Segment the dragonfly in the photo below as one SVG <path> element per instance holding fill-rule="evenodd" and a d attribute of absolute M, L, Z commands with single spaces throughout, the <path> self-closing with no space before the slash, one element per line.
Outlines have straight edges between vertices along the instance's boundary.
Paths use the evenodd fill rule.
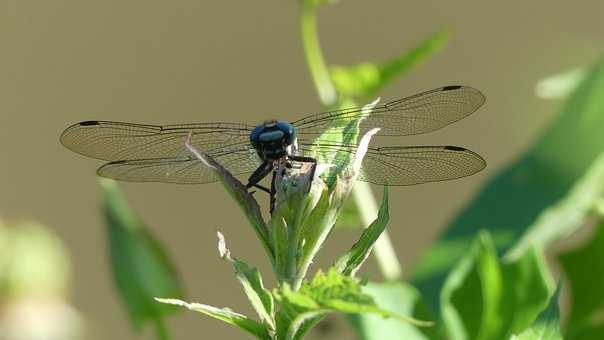
<path fill-rule="evenodd" d="M 271 206 L 274 199 L 274 178 L 277 166 L 294 162 L 309 162 L 316 165 L 316 153 L 348 152 L 355 155 L 358 146 L 353 143 L 322 142 L 318 137 L 331 133 L 357 133 L 361 135 L 375 128 L 380 128 L 378 136 L 406 136 L 432 132 L 468 116 L 483 105 L 486 99 L 480 91 L 468 86 L 453 85 L 438 88 L 376 106 L 371 110 L 355 107 L 312 114 L 291 122 L 280 120 L 269 120 L 257 125 L 242 123 L 202 123 L 167 125 L 154 125 L 107 121 L 84 121 L 71 125 L 61 134 L 60 141 L 65 147 L 79 154 L 108 162 L 96 170 L 99 176 L 130 182 L 156 182 L 186 184 L 213 183 L 219 179 L 212 170 L 206 167 L 183 146 L 183 138 L 189 138 L 190 144 L 213 158 L 233 175 L 249 174 L 247 189 L 254 187 L 271 194 Z M 475 174 L 485 168 L 486 162 L 480 155 L 464 147 L 445 145 L 430 146 L 372 146 L 366 152 L 357 180 L 383 185 L 402 186 L 455 179 Z M 335 128 L 356 119 L 360 119 L 358 130 L 349 132 Z M 273 179 L 270 189 L 259 183 L 272 173 Z"/>

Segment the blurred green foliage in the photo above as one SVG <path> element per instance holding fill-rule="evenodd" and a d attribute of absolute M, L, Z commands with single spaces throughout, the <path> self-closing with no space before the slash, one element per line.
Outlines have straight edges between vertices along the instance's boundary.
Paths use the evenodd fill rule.
<path fill-rule="evenodd" d="M 550 299 L 547 308 L 541 312 L 534 323 L 520 334 L 511 336 L 509 340 L 533 340 L 537 339 L 542 340 L 561 340 L 563 339 L 560 328 L 560 317 L 559 302 L 558 304 L 561 288 L 560 284 L 554 294 Z"/>
<path fill-rule="evenodd" d="M 599 61 L 592 68 L 570 98 L 562 110 L 550 125 L 520 159 L 506 167 L 484 185 L 482 189 L 472 200 L 448 225 L 444 234 L 437 243 L 430 248 L 416 268 L 417 273 L 415 283 L 433 309 L 438 310 L 438 295 L 448 271 L 452 266 L 464 253 L 464 248 L 451 245 L 469 243 L 479 229 L 487 228 L 496 240 L 500 238 L 505 242 L 495 242 L 499 250 L 507 250 L 535 223 L 544 211 L 564 199 L 597 158 L 604 150 L 604 139 L 601 134 L 604 120 L 604 62 Z"/>
<path fill-rule="evenodd" d="M 562 266 L 571 289 L 572 304 L 570 309 L 571 313 L 567 325 L 566 334 L 568 339 L 604 339 L 604 321 L 602 317 L 602 311 L 604 307 L 604 272 L 604 219 L 600 218 L 590 238 L 577 248 L 563 253 L 558 258 Z"/>
<path fill-rule="evenodd" d="M 25 222 L 5 227 L 0 221 L 0 296 L 7 298 L 14 298 L 34 296 L 63 297 L 67 295 L 71 277 L 71 267 L 68 253 L 60 239 L 43 226 L 32 222 Z"/>
<path fill-rule="evenodd" d="M 449 338 L 461 340 L 468 339 L 484 340 L 489 339 L 505 339 L 529 327 L 541 311 L 546 307 L 553 290 L 553 280 L 549 272 L 543 255 L 539 250 L 532 248 L 516 261 L 511 263 L 500 263 L 493 241 L 487 231 L 478 233 L 469 250 L 450 272 L 445 282 L 440 295 L 443 324 L 445 332 Z"/>
<path fill-rule="evenodd" d="M 162 246 L 133 212 L 115 182 L 104 178 L 101 182 L 104 193 L 104 214 L 106 222 L 111 264 L 118 291 L 129 313 L 130 318 L 135 328 L 140 329 L 145 322 L 154 323 L 159 333 L 160 338 L 168 338 L 163 319 L 167 315 L 174 312 L 178 309 L 169 305 L 157 303 L 153 298 L 158 297 L 178 298 L 183 296 L 181 284 L 175 269 Z"/>
<path fill-rule="evenodd" d="M 338 94 L 342 98 L 358 98 L 362 99 L 374 97 L 386 86 L 399 77 L 403 75 L 415 66 L 442 49 L 442 48 L 449 38 L 448 30 L 443 30 L 429 37 L 410 50 L 390 60 L 379 63 L 372 63 L 366 62 L 350 66 L 342 66 L 332 65 L 329 70 L 332 82 Z"/>
<path fill-rule="evenodd" d="M 412 286 L 403 282 L 392 281 L 383 283 L 369 282 L 363 287 L 363 291 L 373 297 L 378 305 L 385 309 L 405 315 L 411 315 L 416 318 L 423 320 L 435 320 L 435 317 L 429 313 L 426 307 L 423 303 L 419 291 Z M 417 327 L 408 323 L 403 323 L 390 319 L 385 319 L 379 316 L 366 314 L 356 314 L 348 317 L 357 332 L 360 339 L 367 340 L 397 339 L 416 340 L 438 339 L 438 327 Z"/>
<path fill-rule="evenodd" d="M 71 340 L 84 339 L 86 335 L 84 322 L 79 312 L 70 305 L 71 263 L 66 246 L 47 226 L 34 222 L 23 222 L 4 224 L 0 220 L 0 338 L 4 340 L 54 339 Z"/>

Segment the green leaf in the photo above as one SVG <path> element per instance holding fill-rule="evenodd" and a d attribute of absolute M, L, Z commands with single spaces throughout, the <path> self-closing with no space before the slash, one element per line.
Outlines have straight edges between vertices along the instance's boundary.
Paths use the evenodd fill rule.
<path fill-rule="evenodd" d="M 309 331 L 313 327 L 327 314 L 327 311 L 319 309 L 317 310 L 309 311 L 298 314 L 291 322 L 285 337 L 286 340 L 302 339 L 305 333 Z"/>
<path fill-rule="evenodd" d="M 361 340 L 382 340 L 395 339 L 420 340 L 437 339 L 438 336 L 436 327 L 417 327 L 413 324 L 401 322 L 393 319 L 385 319 L 379 316 L 370 314 L 357 314 L 348 316 L 348 319 L 357 330 Z M 418 291 L 414 288 L 406 283 L 393 281 L 394 282 L 376 283 L 370 282 L 362 288 L 363 293 L 367 294 L 374 298 L 376 304 L 382 308 L 403 315 L 412 315 L 417 318 L 422 319 L 433 319 L 426 310 L 422 302 Z"/>
<path fill-rule="evenodd" d="M 604 219 L 600 219 L 593 236 L 584 244 L 559 256 L 559 260 L 562 266 L 571 289 L 572 306 L 567 326 L 566 336 L 573 339 L 604 339 L 604 321 L 602 317 L 602 311 L 604 307 L 604 266 Z"/>
<path fill-rule="evenodd" d="M 480 232 L 467 253 L 452 270 L 445 283 L 441 294 L 442 316 L 446 332 L 450 338 L 459 340 L 468 339 L 486 340 L 491 339 L 504 339 L 527 328 L 545 307 L 553 290 L 551 274 L 549 273 L 542 253 L 533 248 L 514 263 L 500 263 L 493 241 L 487 232 Z"/>
<path fill-rule="evenodd" d="M 515 246 L 507 252 L 506 257 L 513 259 L 521 256 L 525 250 L 532 246 L 539 246 L 544 248 L 557 241 L 568 236 L 584 225 L 586 221 L 595 207 L 604 197 L 604 152 L 599 156 L 587 170 L 583 177 L 579 179 L 566 196 L 551 207 L 544 210 L 522 236 Z"/>
<path fill-rule="evenodd" d="M 168 314 L 178 310 L 170 306 L 158 304 L 153 300 L 155 296 L 180 297 L 184 295 L 175 269 L 162 246 L 133 212 L 114 181 L 102 178 L 101 183 L 104 193 L 104 213 L 108 235 L 111 264 L 118 291 L 129 313 L 131 321 L 136 329 L 140 329 L 143 323 L 147 321 L 160 322 Z"/>
<path fill-rule="evenodd" d="M 191 134 L 184 142 L 184 146 L 201 162 L 200 166 L 204 166 L 211 170 L 222 184 L 223 186 L 240 207 L 245 214 L 250 224 L 253 228 L 257 236 L 260 240 L 269 258 L 271 264 L 274 264 L 274 255 L 269 238 L 267 227 L 257 202 L 248 190 L 248 188 L 243 184 L 219 163 L 203 150 L 197 149 L 191 142 Z"/>
<path fill-rule="evenodd" d="M 398 77 L 404 74 L 417 64 L 425 60 L 440 50 L 449 38 L 448 30 L 441 30 L 420 43 L 419 45 L 407 52 L 391 60 L 381 63 L 363 63 L 352 66 L 330 66 L 330 73 L 333 83 L 336 88 L 339 95 L 344 98 L 370 98 L 374 96 L 385 86 Z"/>
<path fill-rule="evenodd" d="M 298 291 L 291 290 L 287 284 L 273 293 L 283 307 L 281 318 L 290 321 L 295 320 L 301 315 L 307 313 L 303 318 L 305 322 L 314 321 L 329 312 L 336 312 L 348 314 L 369 313 L 386 318 L 392 318 L 420 326 L 432 326 L 431 322 L 417 320 L 412 317 L 381 308 L 375 302 L 371 296 L 363 292 L 358 282 L 354 279 L 338 272 L 334 267 L 326 273 L 319 271 L 311 282 L 305 282 Z M 300 338 L 300 329 L 288 329 L 289 338 Z M 305 332 L 310 328 L 304 328 Z"/>
<path fill-rule="evenodd" d="M 555 293 L 550 299 L 547 308 L 541 312 L 536 321 L 527 329 L 518 335 L 511 336 L 510 340 L 533 340 L 537 339 L 542 340 L 562 340 L 563 338 L 560 329 L 559 305 L 558 304 L 560 291 L 560 287 L 559 285 Z"/>
<path fill-rule="evenodd" d="M 604 120 L 604 61 L 601 61 L 591 69 L 560 112 L 550 125 L 520 159 L 502 170 L 485 184 L 480 192 L 449 224 L 446 231 L 438 242 L 425 255 L 416 268 L 421 277 L 414 277 L 414 285 L 419 288 L 431 308 L 435 310 L 439 308 L 438 300 L 432 298 L 441 290 L 446 274 L 453 264 L 466 253 L 466 248 L 462 246 L 470 241 L 477 231 L 487 227 L 496 241 L 497 248 L 504 251 L 511 247 L 520 237 L 538 218 L 545 209 L 552 206 L 568 195 L 573 186 L 582 176 L 604 150 L 604 139 L 601 134 Z M 442 256 L 445 248 L 447 256 Z"/>
<path fill-rule="evenodd" d="M 335 263 L 336 269 L 345 275 L 350 275 L 354 276 L 356 272 L 364 262 L 369 255 L 374 244 L 385 229 L 389 221 L 388 200 L 388 187 L 384 185 L 384 189 L 382 201 L 376 220 L 367 228 L 363 232 L 359 239 L 348 252 L 344 255 Z"/>
<path fill-rule="evenodd" d="M 336 179 L 336 174 L 341 174 L 346 171 L 350 170 L 355 159 L 356 155 L 345 149 L 336 151 L 331 147 L 321 148 L 320 145 L 357 145 L 359 134 L 359 127 L 364 115 L 358 115 L 355 117 L 351 116 L 347 119 L 343 119 L 339 120 L 339 124 L 331 126 L 312 143 L 317 146 L 312 148 L 312 154 L 318 163 L 334 165 L 325 171 L 323 176 L 326 180 L 327 187 L 332 189 Z M 377 104 L 379 100 L 376 100 L 363 107 L 362 112 L 368 115 Z M 340 105 L 341 108 L 349 107 L 351 102 L 345 102 Z M 374 134 L 372 133 L 369 138 Z"/>
<path fill-rule="evenodd" d="M 324 189 L 319 199 L 314 208 L 301 224 L 303 225 L 301 233 L 300 243 L 303 249 L 302 254 L 298 259 L 298 274 L 294 284 L 294 289 L 297 289 L 305 275 L 313 259 L 331 232 L 346 198 L 348 197 L 361 168 L 361 164 L 366 152 L 367 152 L 369 143 L 372 137 L 380 129 L 372 129 L 366 133 L 361 139 L 354 155 L 349 155 L 345 168 L 337 170 L 337 175 L 333 182 L 333 187 Z M 371 105 L 375 105 L 374 101 Z"/>
<path fill-rule="evenodd" d="M 198 303 L 188 303 L 184 301 L 176 299 L 170 299 L 156 298 L 155 300 L 163 304 L 181 306 L 189 309 L 193 311 L 199 312 L 227 323 L 235 326 L 250 333 L 251 334 L 260 339 L 270 339 L 268 331 L 266 327 L 242 314 L 237 313 L 227 308 L 220 308 Z"/>
<path fill-rule="evenodd" d="M 230 257 L 230 252 L 227 248 L 225 243 L 224 236 L 218 231 L 218 246 L 221 257 L 232 264 L 235 270 L 236 277 L 242 285 L 245 293 L 253 307 L 260 317 L 268 326 L 271 330 L 275 330 L 274 303 L 272 295 L 264 287 L 261 276 L 257 268 L 251 267 L 242 261 Z"/>

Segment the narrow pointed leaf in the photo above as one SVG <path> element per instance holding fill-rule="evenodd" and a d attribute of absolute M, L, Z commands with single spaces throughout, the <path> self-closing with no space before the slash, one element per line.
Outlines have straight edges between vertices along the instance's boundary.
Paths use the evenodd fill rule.
<path fill-rule="evenodd" d="M 359 239 L 347 253 L 337 261 L 335 266 L 342 274 L 354 276 L 356 272 L 364 262 L 369 255 L 374 244 L 385 229 L 389 221 L 388 200 L 388 188 L 386 185 L 384 189 L 382 201 L 376 220 L 367 228 L 363 232 Z"/>
<path fill-rule="evenodd" d="M 130 318 L 135 328 L 139 329 L 145 321 L 159 321 L 170 313 L 177 310 L 172 307 L 158 304 L 152 299 L 156 296 L 166 296 L 178 298 L 183 296 L 181 285 L 175 269 L 162 246 L 133 212 L 114 181 L 103 179 L 101 183 L 104 191 L 104 212 L 108 236 L 111 265 L 119 294 L 129 313 Z"/>
<path fill-rule="evenodd" d="M 273 250 L 269 241 L 268 230 L 257 202 L 242 183 L 209 155 L 202 150 L 199 150 L 192 145 L 190 139 L 190 135 L 184 142 L 184 146 L 207 167 L 213 171 L 219 179 L 227 191 L 238 204 L 245 214 L 248 220 L 253 227 L 255 232 L 269 256 L 269 259 L 273 264 L 274 258 Z"/>
<path fill-rule="evenodd" d="M 248 265 L 242 261 L 230 257 L 230 252 L 226 246 L 224 236 L 218 231 L 219 246 L 219 250 L 221 257 L 232 264 L 235 270 L 236 277 L 242 285 L 245 293 L 255 310 L 263 321 L 273 330 L 275 329 L 274 312 L 274 303 L 272 295 L 264 287 L 262 279 L 257 268 Z"/>
<path fill-rule="evenodd" d="M 351 66 L 330 66 L 330 73 L 333 83 L 341 97 L 350 98 L 366 98 L 374 96 L 385 86 L 400 76 L 404 74 L 417 64 L 425 60 L 440 50 L 448 39 L 449 35 L 448 30 L 442 30 L 422 41 L 419 45 L 407 52 L 397 57 L 382 63 L 363 63 Z"/>
<path fill-rule="evenodd" d="M 270 339 L 269 334 L 266 327 L 242 314 L 234 312 L 227 308 L 220 308 L 198 303 L 188 303 L 184 301 L 176 299 L 169 299 L 158 298 L 154 299 L 162 304 L 181 306 L 193 311 L 199 312 L 237 327 L 250 333 L 259 339 Z"/>

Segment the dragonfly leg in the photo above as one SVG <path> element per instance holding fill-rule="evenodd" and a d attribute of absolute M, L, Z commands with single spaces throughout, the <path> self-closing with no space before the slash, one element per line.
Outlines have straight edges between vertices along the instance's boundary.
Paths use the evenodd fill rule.
<path fill-rule="evenodd" d="M 256 187 L 266 192 L 270 193 L 270 190 L 258 184 L 258 183 L 272 172 L 274 167 L 272 163 L 265 161 L 252 173 L 248 179 L 248 183 L 246 186 L 246 188 Z"/>
<path fill-rule="evenodd" d="M 254 187 L 266 192 L 270 195 L 271 207 L 271 214 L 272 212 L 273 203 L 274 197 L 274 178 L 271 184 L 271 188 L 266 188 L 258 183 L 272 172 L 274 172 L 274 167 L 273 163 L 264 161 L 251 175 L 248 180 L 248 184 L 246 186 L 247 189 Z"/>
<path fill-rule="evenodd" d="M 277 175 L 277 171 L 275 170 L 274 169 L 271 181 L 270 196 L 270 207 L 269 211 L 271 215 L 273 214 L 275 206 L 276 200 L 276 191 L 275 182 Z"/>
<path fill-rule="evenodd" d="M 271 189 L 268 188 L 259 184 L 254 184 L 253 187 L 257 188 L 267 193 L 271 194 Z"/>

